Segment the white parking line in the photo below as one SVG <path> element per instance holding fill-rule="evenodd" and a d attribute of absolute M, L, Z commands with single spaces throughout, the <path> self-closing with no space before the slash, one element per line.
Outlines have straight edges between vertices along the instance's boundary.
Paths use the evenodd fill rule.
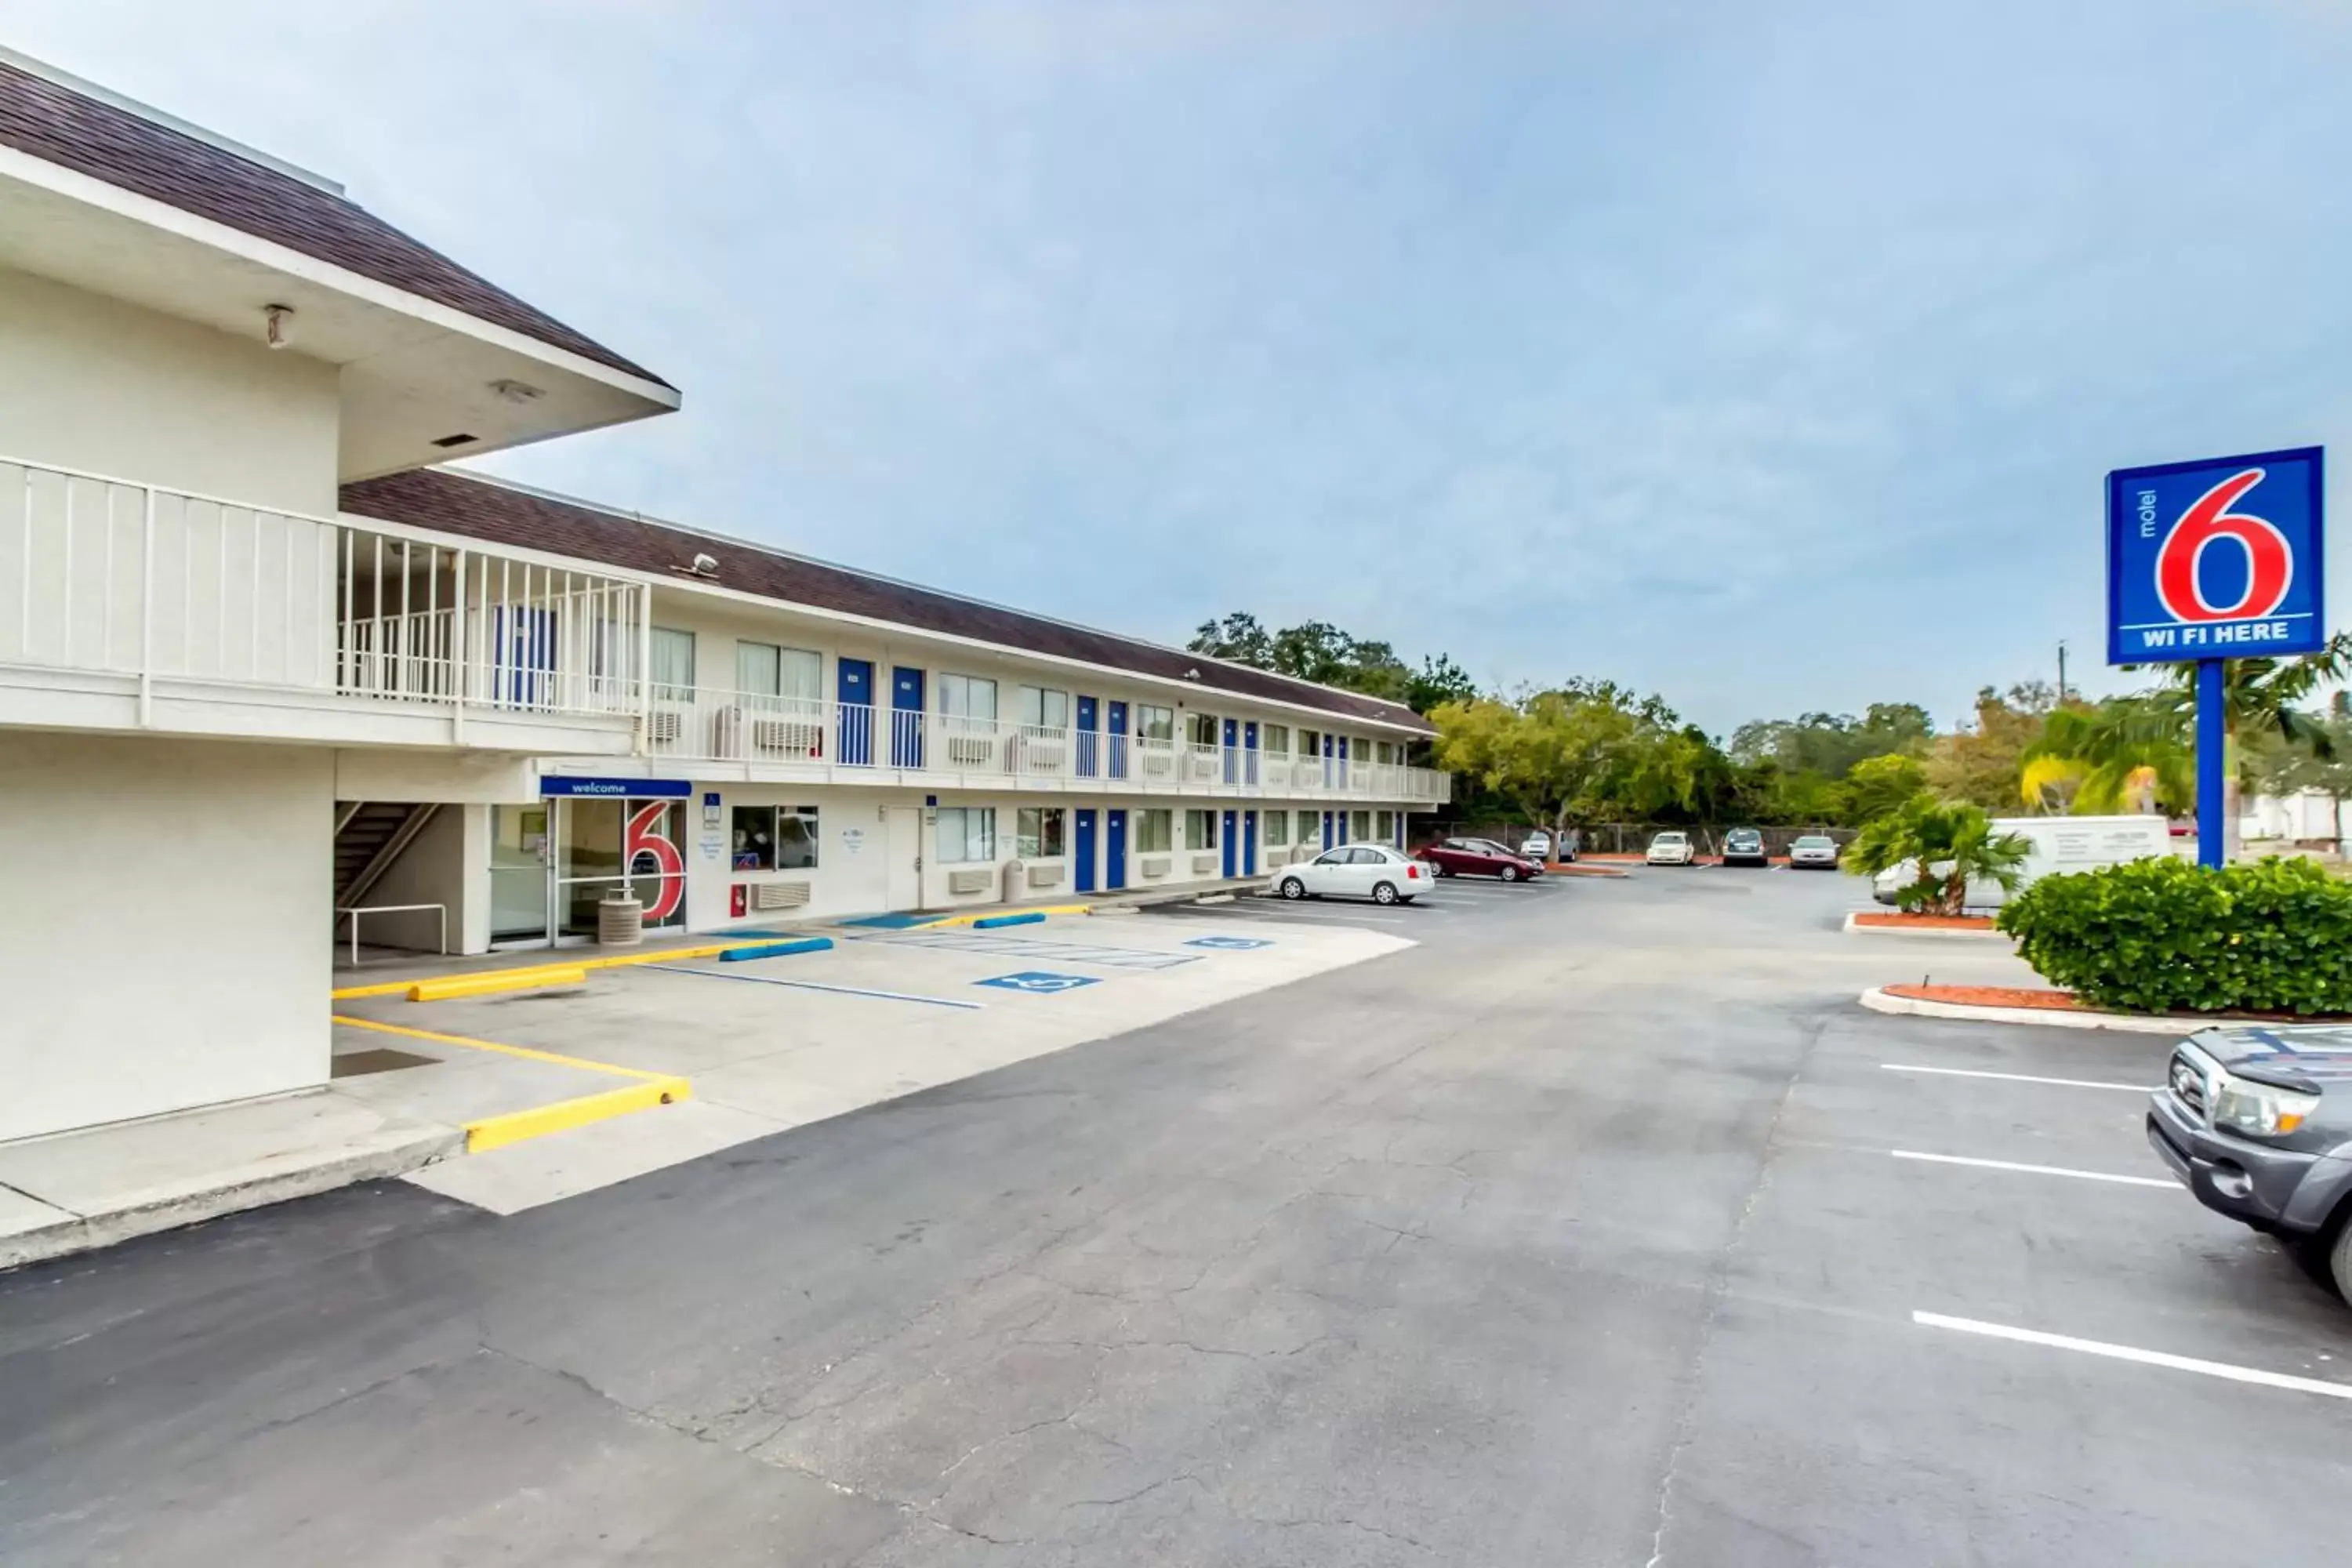
<path fill-rule="evenodd" d="M 1896 1159 L 2029 1173 L 2066 1177 L 2115 1184 L 2177 1189 L 2179 1184 L 2172 1179 L 2129 1175 L 2046 1165 L 1901 1150 L 1888 1152 Z"/>
<path fill-rule="evenodd" d="M 2138 1093 L 2152 1093 L 2162 1086 L 2045 1077 L 2003 1072 L 1953 1068 L 1907 1064 L 1880 1063 L 1883 1070 L 2040 1084 L 2053 1086 L 2119 1090 Z"/>
<path fill-rule="evenodd" d="M 2089 1340 L 1935 1313 L 1915 1310 L 1911 1319 L 1916 1324 L 2187 1372 L 2238 1382 L 2343 1399 L 2352 1399 L 2352 1384 L 2286 1374 Z"/>

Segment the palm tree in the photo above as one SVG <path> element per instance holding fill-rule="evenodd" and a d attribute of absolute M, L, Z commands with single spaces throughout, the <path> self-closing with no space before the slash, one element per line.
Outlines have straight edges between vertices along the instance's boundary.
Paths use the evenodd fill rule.
<path fill-rule="evenodd" d="M 1988 814 L 1974 805 L 1942 803 L 1922 795 L 1867 824 L 1847 847 L 1842 862 L 1851 874 L 1874 877 L 1889 868 L 1908 863 L 1917 868 L 1915 881 L 1896 892 L 1902 908 L 1929 914 L 1958 915 L 1963 911 L 1970 881 L 1991 881 L 2012 892 L 2020 884 L 2030 845 L 2021 835 L 1994 833 Z"/>
<path fill-rule="evenodd" d="M 2074 773 L 2075 784 L 2070 806 L 2075 811 L 2100 813 L 2122 811 L 2129 801 L 2153 794 L 2155 803 L 2174 813 L 2188 809 L 2194 800 L 2193 757 L 2182 712 L 2166 693 L 2113 699 L 2090 710 L 2061 710 L 2049 715 L 2042 736 L 2024 751 L 2021 787 L 2032 789 L 2028 800 L 2039 801 L 2042 787 Z"/>

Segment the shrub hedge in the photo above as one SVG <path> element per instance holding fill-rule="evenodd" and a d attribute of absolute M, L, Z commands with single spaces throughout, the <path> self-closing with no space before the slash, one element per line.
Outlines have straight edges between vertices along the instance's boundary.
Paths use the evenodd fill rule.
<path fill-rule="evenodd" d="M 2044 978 L 2102 1007 L 2143 1012 L 2237 1010 L 2298 1014 L 2352 1013 L 2352 889 L 2308 860 L 2281 858 L 2211 871 L 2164 856 L 2085 872 L 2045 876 L 2009 900 L 2000 913 L 1999 928 L 2019 938 L 2021 955 Z"/>

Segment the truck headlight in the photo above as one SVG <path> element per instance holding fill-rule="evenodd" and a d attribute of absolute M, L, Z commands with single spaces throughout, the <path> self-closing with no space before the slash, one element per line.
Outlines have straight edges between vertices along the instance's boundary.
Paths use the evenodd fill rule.
<path fill-rule="evenodd" d="M 2298 1129 L 2319 1104 L 2319 1096 L 2252 1081 L 2231 1079 L 2221 1084 L 2213 1104 L 2212 1116 L 2215 1126 L 2248 1135 L 2268 1137 L 2287 1135 Z"/>

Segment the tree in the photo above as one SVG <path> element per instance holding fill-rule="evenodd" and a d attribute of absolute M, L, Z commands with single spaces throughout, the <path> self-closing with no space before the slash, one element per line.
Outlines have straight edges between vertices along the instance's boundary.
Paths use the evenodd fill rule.
<path fill-rule="evenodd" d="M 1843 816 L 1850 823 L 1864 824 L 1898 811 L 1905 804 L 1928 790 L 1926 771 L 1916 759 L 1898 752 L 1863 759 L 1852 767 L 1843 784 L 1845 799 Z"/>
<path fill-rule="evenodd" d="M 2342 826 L 2344 804 L 2352 797 L 2352 693 L 2339 690 L 2333 694 L 2326 716 L 2314 721 L 2325 746 L 2308 738 L 2298 744 L 2278 737 L 2263 737 L 2248 746 L 2248 773 L 2263 792 L 2288 797 L 2309 791 L 2322 794 L 2331 802 L 2330 836 L 2338 857 L 2345 851 Z"/>
<path fill-rule="evenodd" d="M 2321 685 L 2340 681 L 2352 665 L 2352 634 L 2336 633 L 2319 652 L 2286 658 L 2245 658 L 2224 660 L 2223 791 L 2224 860 L 2233 859 L 2238 847 L 2239 801 L 2243 763 L 2239 749 L 2240 738 L 2254 733 L 2311 747 L 2332 755 L 2333 742 L 2317 718 L 2297 706 Z M 2178 714 L 2181 733 L 2189 732 L 2194 716 L 2196 668 L 2191 662 L 2163 666 L 2164 683 L 2151 695 Z"/>
<path fill-rule="evenodd" d="M 1638 699 L 1614 683 L 1571 681 L 1559 689 L 1524 694 L 1509 701 L 1481 698 L 1442 703 L 1428 715 L 1439 732 L 1433 750 L 1439 766 L 1470 776 L 1485 788 L 1510 801 L 1534 821 L 1547 823 L 1558 836 L 1572 817 L 1585 816 L 1659 711 L 1673 717 L 1656 699 Z"/>
<path fill-rule="evenodd" d="M 1236 612 L 1202 624 L 1187 646 L 1190 651 L 1298 679 L 1410 705 L 1424 714 L 1444 701 L 1465 700 L 1475 694 L 1475 684 L 1459 666 L 1444 654 L 1425 658 L 1417 674 L 1386 641 L 1359 639 L 1329 623 L 1313 620 L 1269 633 L 1253 614 Z"/>
<path fill-rule="evenodd" d="M 1202 624 L 1188 645 L 1187 650 L 1256 668 L 1271 669 L 1272 638 L 1254 615 L 1234 612 L 1221 621 L 1213 618 Z"/>
<path fill-rule="evenodd" d="M 1442 703 L 1465 701 L 1477 695 L 1477 687 L 1470 676 L 1448 656 L 1443 654 L 1424 658 L 1422 669 L 1409 679 L 1407 703 L 1417 712 L 1426 715 Z"/>
<path fill-rule="evenodd" d="M 2042 736 L 2021 752 L 2021 794 L 2071 780 L 2070 809 L 2093 813 L 2154 808 L 2176 814 L 2187 810 L 2194 801 L 2193 762 L 2179 713 L 2173 704 L 2142 695 L 2110 699 L 2094 708 L 2056 711 L 2046 719 Z"/>
<path fill-rule="evenodd" d="M 1982 808 L 1963 803 L 1944 803 L 1918 794 L 1894 811 L 1867 823 L 1844 851 L 1842 863 L 1851 874 L 1870 877 L 1907 863 L 1915 868 L 1914 880 L 1897 890 L 1897 904 L 1906 910 L 1956 916 L 1963 911 L 1970 881 L 1993 881 L 2010 892 L 2017 889 L 2030 847 L 2021 835 L 1995 833 Z"/>
<path fill-rule="evenodd" d="M 1812 773 L 1833 781 L 1843 779 L 1855 763 L 1866 757 L 1895 752 L 1915 754 L 1925 750 L 1933 728 L 1925 709 L 1911 703 L 1873 703 L 1862 718 L 1818 711 L 1803 713 L 1792 721 L 1754 721 L 1734 732 L 1729 753 L 1741 763 L 1772 758 L 1785 773 Z"/>
<path fill-rule="evenodd" d="M 2012 686 L 2005 696 L 1988 685 L 1978 692 L 1972 721 L 1934 738 L 1924 759 L 1927 784 L 1943 798 L 1967 801 L 1990 809 L 2013 808 L 2019 800 L 2026 750 L 2041 740 L 2048 717 L 2056 706 L 2051 687 L 2036 680 Z M 2038 809 L 2051 809 L 2038 791 L 2027 790 L 2024 800 Z"/>

